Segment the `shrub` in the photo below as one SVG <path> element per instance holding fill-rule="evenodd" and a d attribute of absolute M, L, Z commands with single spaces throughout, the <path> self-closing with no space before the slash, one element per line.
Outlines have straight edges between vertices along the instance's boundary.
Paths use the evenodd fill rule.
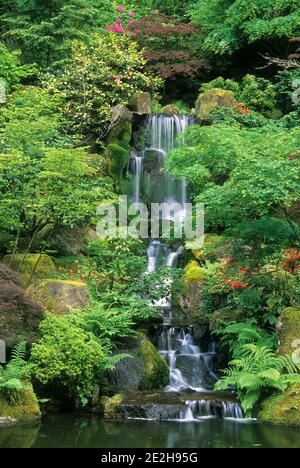
<path fill-rule="evenodd" d="M 90 334 L 78 326 L 78 319 L 71 314 L 67 316 L 62 316 L 48 315 L 42 323 L 40 327 L 41 338 L 37 343 L 33 345 L 31 352 L 30 363 L 32 367 L 32 373 L 37 382 L 49 388 L 62 389 L 77 406 L 85 406 L 88 402 L 92 395 L 94 386 L 103 368 L 105 357 L 104 352 L 100 344 L 93 339 Z"/>

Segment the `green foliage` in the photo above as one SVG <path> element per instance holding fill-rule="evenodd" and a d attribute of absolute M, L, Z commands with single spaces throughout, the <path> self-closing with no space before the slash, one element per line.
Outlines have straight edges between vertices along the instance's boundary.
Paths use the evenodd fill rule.
<path fill-rule="evenodd" d="M 295 111 L 298 111 L 298 115 L 300 110 L 299 95 L 300 72 L 300 68 L 292 71 L 283 70 L 285 71 L 280 71 L 276 77 L 276 81 L 275 88 L 276 90 L 278 103 L 280 107 L 285 114 Z"/>
<path fill-rule="evenodd" d="M 26 60 L 30 62 L 38 62 L 42 67 L 57 66 L 66 61 L 71 51 L 71 40 L 88 41 L 90 34 L 99 30 L 105 26 L 113 14 L 113 7 L 112 2 L 105 0 L 32 0 L 28 1 L 10 0 L 3 0 L 0 9 L 0 25 L 7 42 L 22 48 Z"/>
<path fill-rule="evenodd" d="M 128 104 L 133 95 L 138 91 L 150 91 L 155 93 L 162 83 L 160 79 L 155 77 L 151 73 L 143 71 L 145 60 L 142 53 L 138 49 L 137 45 L 125 36 L 119 36 L 112 33 L 103 35 L 97 34 L 93 35 L 88 44 L 80 42 L 73 43 L 72 54 L 68 65 L 60 75 L 49 77 L 48 89 L 62 91 L 66 97 L 68 105 L 65 115 L 73 132 L 81 134 L 95 134 L 99 137 L 106 136 L 111 120 L 111 108 L 118 104 Z"/>
<path fill-rule="evenodd" d="M 278 356 L 271 350 L 264 346 L 260 346 L 252 344 L 245 344 L 240 352 L 239 356 L 229 363 L 229 368 L 224 373 L 225 375 L 216 383 L 215 390 L 228 390 L 229 387 L 236 391 L 241 402 L 244 411 L 247 417 L 252 417 L 254 409 L 265 391 L 276 390 L 283 393 L 288 388 L 291 383 L 300 383 L 300 375 L 298 374 L 299 368 L 291 361 L 290 357 L 284 357 Z"/>
<path fill-rule="evenodd" d="M 260 128 L 245 128 L 239 124 L 229 125 L 225 123 L 207 127 L 193 126 L 186 132 L 186 144 L 171 153 L 166 162 L 165 167 L 177 178 L 185 178 L 193 185 L 194 193 L 198 195 L 196 200 L 206 204 L 206 219 L 207 225 L 214 228 L 219 227 L 232 227 L 247 220 L 276 214 L 292 205 L 299 197 L 300 190 L 299 167 L 299 160 L 288 157 L 299 148 L 299 128 L 288 130 L 271 121 Z"/>
<path fill-rule="evenodd" d="M 104 180 L 96 177 L 95 169 L 89 160 L 85 150 L 81 148 L 77 149 L 68 148 L 64 149 L 53 148 L 44 150 L 43 158 L 35 159 L 17 151 L 7 154 L 0 155 L 1 218 L 6 229 L 19 229 L 26 233 L 38 232 L 46 226 L 51 225 L 67 225 L 71 226 L 90 217 L 96 212 L 96 208 L 103 197 L 107 198 L 110 194 L 110 184 Z"/>
<path fill-rule="evenodd" d="M 78 326 L 78 319 L 72 315 L 62 316 L 48 315 L 46 319 L 41 323 L 40 330 L 41 338 L 32 348 L 30 361 L 34 378 L 40 383 L 48 387 L 52 386 L 63 389 L 68 395 L 75 402 L 77 406 L 85 406 L 90 398 L 92 394 L 94 386 L 102 370 L 105 359 L 104 351 L 97 341 L 87 332 Z"/>
<path fill-rule="evenodd" d="M 248 74 L 243 79 L 240 84 L 234 80 L 226 79 L 220 77 L 208 83 L 203 84 L 201 88 L 202 93 L 215 88 L 220 88 L 226 90 L 233 91 L 238 102 L 243 103 L 247 108 L 260 113 L 265 116 L 271 116 L 275 111 L 277 102 L 276 101 L 276 93 L 274 85 L 269 81 L 263 78 Z"/>
<path fill-rule="evenodd" d="M 15 87 L 19 84 L 25 79 L 34 75 L 37 71 L 34 66 L 24 65 L 21 64 L 21 58 L 20 60 L 21 52 L 17 51 L 10 52 L 2 42 L 0 42 L 0 79 L 4 80 L 9 90 Z"/>
<path fill-rule="evenodd" d="M 30 368 L 28 364 L 25 359 L 26 355 L 26 343 L 22 342 L 14 347 L 11 356 L 9 363 L 4 367 L 0 366 L 0 396 L 4 397 L 11 405 L 17 405 L 21 394 L 27 387 L 26 381 L 28 382 L 30 379 Z"/>
<path fill-rule="evenodd" d="M 93 239 L 89 245 L 90 255 L 95 263 L 99 278 L 96 275 L 96 279 L 99 280 L 101 287 L 111 291 L 116 287 L 125 287 L 140 276 L 145 270 L 145 258 L 141 240 L 130 238 L 125 239 L 112 237 L 105 239 Z"/>
<path fill-rule="evenodd" d="M 291 0 L 278 1 L 274 3 L 267 0 L 254 0 L 250 2 L 243 0 L 199 0 L 191 7 L 192 19 L 201 26 L 202 38 L 202 46 L 207 52 L 221 56 L 227 55 L 231 55 L 246 46 L 258 43 L 262 43 L 269 48 L 273 43 L 275 48 L 281 46 L 284 53 L 289 39 L 290 38 L 298 35 L 300 22 L 299 11 L 299 5 L 297 1 Z"/>

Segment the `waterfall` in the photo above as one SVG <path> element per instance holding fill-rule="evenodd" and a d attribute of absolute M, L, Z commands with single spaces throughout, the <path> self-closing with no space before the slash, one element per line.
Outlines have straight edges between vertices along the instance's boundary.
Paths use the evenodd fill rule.
<path fill-rule="evenodd" d="M 141 197 L 141 192 L 140 194 L 141 188 L 141 184 L 143 168 L 143 163 L 144 159 L 143 155 L 138 155 L 134 156 L 134 169 L 135 181 L 134 200 L 135 202 L 139 202 Z"/>
<path fill-rule="evenodd" d="M 244 419 L 243 411 L 238 403 L 234 402 L 223 401 L 213 400 L 187 400 L 186 403 L 186 409 L 180 413 L 180 419 L 184 421 L 191 421 L 204 418 L 219 418 L 240 420 Z"/>
<path fill-rule="evenodd" d="M 165 394 L 176 395 L 183 395 L 183 408 L 176 417 L 185 421 L 192 421 L 207 417 L 217 417 L 239 419 L 243 418 L 243 413 L 241 408 L 237 403 L 221 399 L 217 400 L 203 396 L 213 388 L 218 378 L 215 368 L 217 355 L 217 345 L 214 339 L 209 339 L 207 334 L 199 338 L 195 332 L 195 327 L 182 327 L 173 325 L 174 313 L 170 300 L 166 296 L 152 304 L 163 318 L 163 326 L 159 337 L 158 350 L 168 363 L 169 369 L 169 383 L 165 390 Z M 184 205 L 188 200 L 188 188 L 185 180 L 175 180 L 170 173 L 164 172 L 164 163 L 170 152 L 178 145 L 184 143 L 184 132 L 190 122 L 190 118 L 185 116 L 167 115 L 152 115 L 147 118 L 145 133 L 148 137 L 143 151 L 139 154 L 133 153 L 131 161 L 130 171 L 134 176 L 134 187 L 132 187 L 132 199 L 136 202 L 143 201 L 154 203 L 166 203 L 171 210 L 175 204 L 183 206 L 179 215 L 181 220 L 185 216 Z M 161 265 L 167 268 L 176 268 L 180 257 L 183 252 L 183 247 L 171 248 L 158 239 L 151 239 L 148 248 L 148 263 L 146 274 L 154 273 Z M 172 280 L 171 276 L 165 279 L 166 290 L 170 288 Z M 187 396 L 186 392 L 199 397 L 184 400 Z"/>
<path fill-rule="evenodd" d="M 198 391 L 199 392 L 207 391 L 209 386 L 211 388 L 217 379 L 214 369 L 214 361 L 216 357 L 216 352 L 207 351 L 203 353 L 200 348 L 194 344 L 193 332 L 192 328 L 188 330 L 174 327 L 168 325 L 164 325 L 162 332 L 159 338 L 159 353 L 167 360 L 170 371 L 170 381 L 166 391 L 175 392 L 186 390 Z"/>

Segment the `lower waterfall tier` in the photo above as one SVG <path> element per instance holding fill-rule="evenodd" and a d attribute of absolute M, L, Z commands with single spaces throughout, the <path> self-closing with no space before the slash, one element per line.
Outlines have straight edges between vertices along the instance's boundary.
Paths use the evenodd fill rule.
<path fill-rule="evenodd" d="M 118 417 L 122 419 L 166 420 L 191 421 L 196 421 L 205 418 L 228 418 L 238 420 L 243 419 L 243 412 L 240 406 L 235 400 L 234 395 L 214 392 L 210 393 L 197 393 L 183 392 L 177 393 L 155 392 L 132 392 L 122 395 L 122 402 L 119 408 Z"/>

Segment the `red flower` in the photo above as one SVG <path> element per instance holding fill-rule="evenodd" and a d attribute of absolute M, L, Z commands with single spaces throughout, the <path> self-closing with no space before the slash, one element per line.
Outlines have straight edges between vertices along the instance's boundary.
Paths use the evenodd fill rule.
<path fill-rule="evenodd" d="M 121 77 L 122 76 L 118 75 L 114 77 L 114 81 L 119 82 L 121 81 Z"/>
<path fill-rule="evenodd" d="M 122 6 L 117 6 L 117 8 L 116 8 L 118 12 L 123 13 L 127 10 Z"/>

